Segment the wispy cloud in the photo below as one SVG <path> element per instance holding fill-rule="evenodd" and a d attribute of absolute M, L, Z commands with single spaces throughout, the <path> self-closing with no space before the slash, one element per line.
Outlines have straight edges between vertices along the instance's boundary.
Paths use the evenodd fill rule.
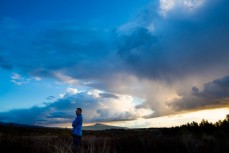
<path fill-rule="evenodd" d="M 12 82 L 17 85 L 21 85 L 29 83 L 31 79 L 27 79 L 22 77 L 20 74 L 16 73 L 12 73 L 11 78 L 11 82 Z"/>

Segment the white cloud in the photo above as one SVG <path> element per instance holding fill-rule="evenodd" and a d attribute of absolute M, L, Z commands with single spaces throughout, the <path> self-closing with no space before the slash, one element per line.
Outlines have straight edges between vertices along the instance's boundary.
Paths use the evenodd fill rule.
<path fill-rule="evenodd" d="M 205 0 L 184 0 L 184 2 L 183 2 L 185 6 L 191 9 L 194 9 L 202 5 L 203 4 Z"/>
<path fill-rule="evenodd" d="M 87 104 L 87 107 L 84 112 L 85 116 L 91 121 L 103 121 L 122 120 L 132 120 L 138 118 L 144 117 L 144 116 L 152 114 L 154 112 L 150 109 L 142 108 L 136 108 L 136 105 L 133 97 L 129 95 L 119 94 L 114 94 L 118 96 L 118 98 L 109 98 L 101 96 L 99 93 L 106 93 L 99 90 L 93 90 L 88 92 L 87 91 L 87 95 L 92 97 L 96 99 L 96 103 L 91 103 Z"/>
<path fill-rule="evenodd" d="M 64 98 L 65 94 L 66 93 L 61 93 L 59 94 L 60 98 Z"/>
<path fill-rule="evenodd" d="M 17 73 L 12 73 L 11 79 L 20 79 L 21 77 L 22 76 Z"/>
<path fill-rule="evenodd" d="M 40 77 L 35 77 L 33 78 L 37 81 L 41 81 L 43 79 Z"/>
<path fill-rule="evenodd" d="M 78 93 L 78 90 L 75 88 L 68 87 L 65 91 L 64 93 L 60 93 L 59 96 L 61 99 L 68 95 L 74 95 Z"/>
<path fill-rule="evenodd" d="M 20 74 L 16 73 L 12 73 L 11 78 L 11 82 L 12 82 L 17 85 L 22 85 L 28 83 L 29 83 L 30 79 L 23 78 Z"/>
<path fill-rule="evenodd" d="M 174 8 L 175 4 L 174 0 L 160 0 L 160 11 L 161 15 L 166 16 L 167 12 L 172 9 Z"/>
<path fill-rule="evenodd" d="M 199 7 L 203 4 L 205 0 L 160 0 L 160 4 L 159 13 L 160 14 L 163 16 L 166 16 L 168 12 L 176 8 L 183 9 L 189 11 L 193 10 Z"/>
<path fill-rule="evenodd" d="M 103 92 L 101 90 L 93 89 L 95 90 L 91 90 L 87 92 L 87 94 L 92 96 L 96 98 L 100 97 L 100 95 L 99 94 Z"/>
<path fill-rule="evenodd" d="M 76 79 L 66 75 L 62 74 L 58 72 L 59 73 L 55 73 L 54 76 L 58 79 L 64 82 L 65 83 L 69 83 L 67 84 L 73 85 L 78 83 L 80 82 Z"/>
<path fill-rule="evenodd" d="M 77 93 L 79 91 L 75 88 L 70 88 L 70 87 L 66 89 L 66 92 L 69 94 L 73 94 L 73 95 Z"/>
<path fill-rule="evenodd" d="M 100 122 L 118 120 L 132 120 L 138 118 L 144 117 L 148 115 L 150 115 L 154 112 L 149 108 L 138 108 L 135 106 L 142 103 L 142 101 L 136 104 L 136 99 L 129 95 L 124 94 L 120 94 L 108 93 L 105 91 L 100 90 L 96 89 L 93 89 L 86 92 L 80 92 L 77 94 L 68 94 L 71 93 L 76 93 L 77 89 L 71 88 L 67 88 L 66 93 L 60 94 L 59 94 L 63 101 L 66 101 L 66 108 L 68 104 L 72 105 L 76 105 L 73 107 L 79 107 L 83 108 L 84 118 L 85 118 L 85 122 Z"/>

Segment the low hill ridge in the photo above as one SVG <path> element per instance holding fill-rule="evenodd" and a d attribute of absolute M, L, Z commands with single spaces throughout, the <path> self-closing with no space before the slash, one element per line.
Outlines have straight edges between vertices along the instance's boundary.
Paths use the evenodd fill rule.
<path fill-rule="evenodd" d="M 83 126 L 83 130 L 99 130 L 114 129 L 129 129 L 125 127 L 123 127 L 115 126 L 103 124 L 101 123 L 95 123 L 94 125 L 88 126 Z"/>

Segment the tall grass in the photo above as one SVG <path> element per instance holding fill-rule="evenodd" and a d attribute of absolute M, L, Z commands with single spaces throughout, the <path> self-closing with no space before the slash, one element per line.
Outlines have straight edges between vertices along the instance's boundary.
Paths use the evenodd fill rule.
<path fill-rule="evenodd" d="M 115 151 L 113 147 L 111 151 L 110 138 L 102 137 L 98 138 L 94 136 L 86 136 L 82 138 L 80 149 L 76 150 L 73 145 L 71 137 L 46 136 L 19 136 L 5 135 L 1 133 L 0 136 L 0 152 L 3 153 L 12 153 L 10 152 L 25 153 L 29 152 L 38 153 L 75 153 L 73 152 L 82 153 L 115 153 Z"/>
<path fill-rule="evenodd" d="M 158 153 L 229 153 L 229 116 L 224 120 L 218 122 L 214 125 L 205 121 L 199 124 L 195 123 L 189 123 L 180 127 L 156 129 L 152 128 L 148 129 L 120 130 L 88 131 L 83 131 L 84 135 L 82 138 L 80 149 L 75 149 L 72 142 L 71 131 L 67 129 L 34 128 L 12 127 L 0 127 L 0 153 L 149 153 L 153 152 Z"/>
<path fill-rule="evenodd" d="M 202 153 L 228 153 L 229 149 L 229 142 L 228 137 L 225 136 L 224 138 L 220 139 L 214 134 L 200 135 L 196 135 L 190 132 L 181 133 L 172 135 L 166 135 L 162 132 L 160 132 L 156 135 L 150 132 L 140 131 L 123 131 L 122 135 L 117 135 L 112 137 L 108 137 L 105 135 L 109 132 L 116 132 L 111 130 L 112 131 L 101 131 L 102 135 L 98 136 L 90 135 L 82 137 L 82 141 L 81 146 L 79 150 L 74 149 L 71 136 L 47 136 L 43 135 L 37 136 L 20 136 L 0 134 L 0 153 L 9 153 L 13 152 L 22 153 L 82 153 L 148 153 L 152 152 L 161 153 Z"/>

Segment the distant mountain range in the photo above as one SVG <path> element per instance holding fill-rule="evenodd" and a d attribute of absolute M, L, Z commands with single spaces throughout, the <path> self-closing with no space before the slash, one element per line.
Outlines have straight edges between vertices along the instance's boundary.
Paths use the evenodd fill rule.
<path fill-rule="evenodd" d="M 21 127 L 25 127 L 38 128 L 46 128 L 42 126 L 30 125 L 26 124 L 12 123 L 8 123 L 0 122 L 0 125 L 3 126 L 8 126 Z"/>
<path fill-rule="evenodd" d="M 107 125 L 99 123 L 97 123 L 91 126 L 83 126 L 83 130 L 99 130 L 114 129 L 129 129 L 125 127 L 113 126 Z"/>
<path fill-rule="evenodd" d="M 92 130 L 94 131 L 99 130 L 114 129 L 129 129 L 125 127 L 113 126 L 107 125 L 99 123 L 97 123 L 91 126 L 83 126 L 83 130 Z M 49 128 L 47 127 L 32 125 L 23 124 L 15 123 L 6 123 L 0 122 L 0 125 L 3 126 L 9 126 L 20 127 L 24 127 L 39 128 Z"/>

